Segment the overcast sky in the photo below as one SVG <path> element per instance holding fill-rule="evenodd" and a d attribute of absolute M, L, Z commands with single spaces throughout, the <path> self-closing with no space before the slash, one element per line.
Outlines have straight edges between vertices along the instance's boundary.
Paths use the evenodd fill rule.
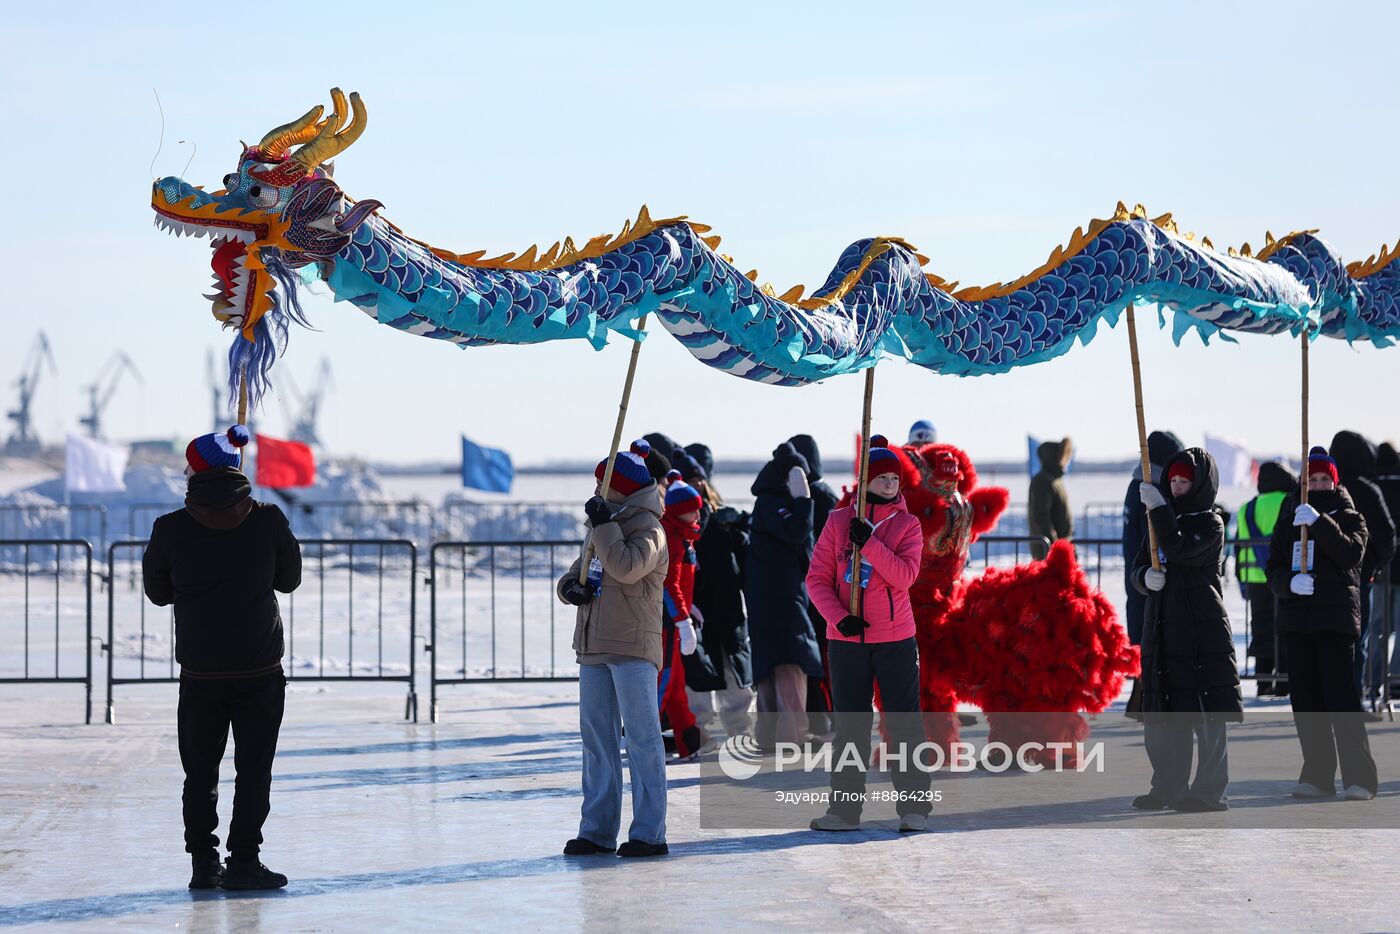
<path fill-rule="evenodd" d="M 265 7 L 222 4 L 27 4 L 9 9 L 0 39 L 0 95 L 4 104 L 0 391 L 9 410 L 16 376 L 38 326 L 51 337 L 60 372 L 44 376 L 35 414 L 46 441 L 76 428 L 85 388 L 114 350 L 129 351 L 146 379 L 120 386 L 106 418 L 113 437 L 185 437 L 208 429 L 207 350 L 228 345 L 202 297 L 210 277 L 208 241 L 171 238 L 151 227 L 149 179 L 170 173 L 216 188 L 246 141 L 328 99 L 332 84 L 363 94 L 370 128 L 337 162 L 336 178 L 353 197 L 383 200 L 385 214 L 414 236 L 459 252 L 512 250 L 615 230 L 645 202 L 656 217 L 683 213 L 712 225 L 739 266 L 778 286 L 818 286 L 845 245 L 861 236 L 901 234 L 931 257 L 930 270 L 965 283 L 1007 281 L 1038 265 L 1078 225 L 1109 213 L 1118 199 L 1166 212 L 1221 246 L 1314 227 L 1352 260 L 1400 234 L 1400 191 L 1392 180 L 1397 120 L 1393 47 L 1400 14 L 1392 4 L 1243 3 L 1101 4 L 696 4 L 344 4 Z M 609 440 L 627 357 L 623 341 L 598 354 L 582 343 L 465 350 L 381 327 L 350 306 L 312 297 L 306 302 L 318 332 L 297 331 L 282 366 L 308 385 L 323 356 L 331 358 L 336 384 L 323 406 L 322 434 L 332 451 L 384 460 L 454 459 L 462 431 L 527 463 L 595 455 Z M 1074 436 L 1083 458 L 1127 457 L 1136 446 L 1126 332 L 1121 326 L 1057 361 L 994 377 L 944 378 L 893 359 L 878 369 L 875 428 L 899 436 L 920 416 L 982 458 L 1023 456 L 1025 434 Z M 708 370 L 661 332 L 644 345 L 629 426 L 710 443 L 719 456 L 757 456 L 798 430 L 845 451 L 859 420 L 861 379 L 850 377 L 803 389 L 770 388 Z M 1286 337 L 1204 347 L 1192 336 L 1178 350 L 1155 325 L 1142 331 L 1148 420 L 1199 444 L 1205 431 L 1238 438 L 1260 453 L 1298 449 L 1298 346 Z M 1400 354 L 1328 340 L 1313 350 L 1312 423 L 1319 437 L 1348 426 L 1382 438 L 1400 434 Z M 264 426 L 272 434 L 286 427 L 283 402 L 270 399 Z"/>

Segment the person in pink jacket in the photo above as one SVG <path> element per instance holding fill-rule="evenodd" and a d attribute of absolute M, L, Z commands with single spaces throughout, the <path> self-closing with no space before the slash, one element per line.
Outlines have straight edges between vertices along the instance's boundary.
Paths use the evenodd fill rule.
<path fill-rule="evenodd" d="M 925 830 L 931 808 L 930 773 L 914 765 L 915 750 L 924 740 L 919 710 L 918 667 L 914 616 L 908 591 L 919 573 L 924 539 L 919 521 L 908 512 L 900 488 L 900 461 L 881 436 L 874 436 L 869 454 L 866 514 L 857 518 L 854 505 L 833 510 L 816 544 L 806 579 L 809 597 L 826 622 L 829 645 L 829 670 L 836 727 L 828 813 L 810 822 L 813 830 L 842 831 L 858 829 L 865 796 L 865 768 L 849 767 L 848 746 L 854 745 L 862 763 L 869 764 L 875 685 L 879 686 L 887 731 L 894 745 L 885 758 L 890 767 L 902 832 Z M 861 613 L 850 613 L 854 544 L 861 548 Z M 845 758 L 848 768 L 836 767 Z"/>

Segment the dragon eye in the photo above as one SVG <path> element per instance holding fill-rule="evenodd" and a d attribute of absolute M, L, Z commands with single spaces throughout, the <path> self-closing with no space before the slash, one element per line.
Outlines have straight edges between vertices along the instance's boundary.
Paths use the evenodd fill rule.
<path fill-rule="evenodd" d="M 223 183 L 226 190 L 231 192 L 237 188 L 240 182 L 240 176 L 236 173 L 229 173 L 223 177 Z"/>
<path fill-rule="evenodd" d="M 279 196 L 278 191 L 276 187 L 271 187 L 265 188 L 259 185 L 255 185 L 250 188 L 249 193 L 250 200 L 256 205 L 260 207 L 271 207 L 277 203 Z"/>

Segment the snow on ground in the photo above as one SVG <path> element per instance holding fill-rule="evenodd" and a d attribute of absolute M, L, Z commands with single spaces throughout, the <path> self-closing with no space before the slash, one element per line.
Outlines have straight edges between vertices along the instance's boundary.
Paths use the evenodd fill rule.
<path fill-rule="evenodd" d="M 63 688 L 0 688 L 0 878 L 0 926 L 31 930 L 359 931 L 456 929 L 645 930 L 919 930 L 950 928 L 989 930 L 1394 929 L 1400 895 L 1384 884 L 1369 884 L 1395 844 L 1393 830 L 1129 829 L 1106 820 L 1090 829 L 1055 829 L 1003 820 L 984 828 L 960 819 L 921 835 L 898 835 L 883 813 L 854 835 L 821 835 L 802 830 L 722 831 L 700 829 L 701 765 L 670 766 L 669 858 L 650 861 L 563 858 L 559 848 L 576 830 L 580 767 L 575 686 L 567 684 L 458 686 L 445 693 L 442 723 L 404 723 L 399 685 L 290 686 L 263 857 L 293 881 L 280 893 L 187 892 L 188 864 L 182 846 L 173 685 L 130 688 L 117 726 L 73 726 Z M 230 753 L 220 791 L 225 821 L 232 794 Z M 1025 776 L 965 781 L 1035 781 Z"/>

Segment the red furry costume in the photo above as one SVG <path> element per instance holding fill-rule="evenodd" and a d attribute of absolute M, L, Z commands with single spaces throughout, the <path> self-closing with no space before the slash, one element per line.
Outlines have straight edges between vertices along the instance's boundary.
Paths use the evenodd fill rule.
<path fill-rule="evenodd" d="M 1074 742 L 1086 738 L 1089 727 L 1079 712 L 1100 712 L 1118 695 L 1125 676 L 1138 673 L 1138 657 L 1107 598 L 1089 584 L 1068 543 L 1056 543 L 1045 560 L 1007 569 L 991 568 L 980 578 L 965 583 L 963 574 L 972 542 L 993 528 L 1010 499 L 1006 488 L 978 487 L 976 470 L 966 454 L 950 444 L 926 444 L 894 448 L 902 463 L 902 489 L 910 512 L 920 519 L 926 539 L 920 574 L 910 593 L 918 628 L 921 701 L 927 737 L 947 749 L 960 735 L 955 709 L 961 699 L 988 711 L 989 742 L 1005 742 L 1014 751 L 1025 742 Z M 1054 764 L 1054 750 L 1047 750 L 1038 757 L 1044 765 Z M 1066 765 L 1073 760 L 1072 750 L 1061 757 Z M 854 499 L 849 489 L 843 505 Z"/>

